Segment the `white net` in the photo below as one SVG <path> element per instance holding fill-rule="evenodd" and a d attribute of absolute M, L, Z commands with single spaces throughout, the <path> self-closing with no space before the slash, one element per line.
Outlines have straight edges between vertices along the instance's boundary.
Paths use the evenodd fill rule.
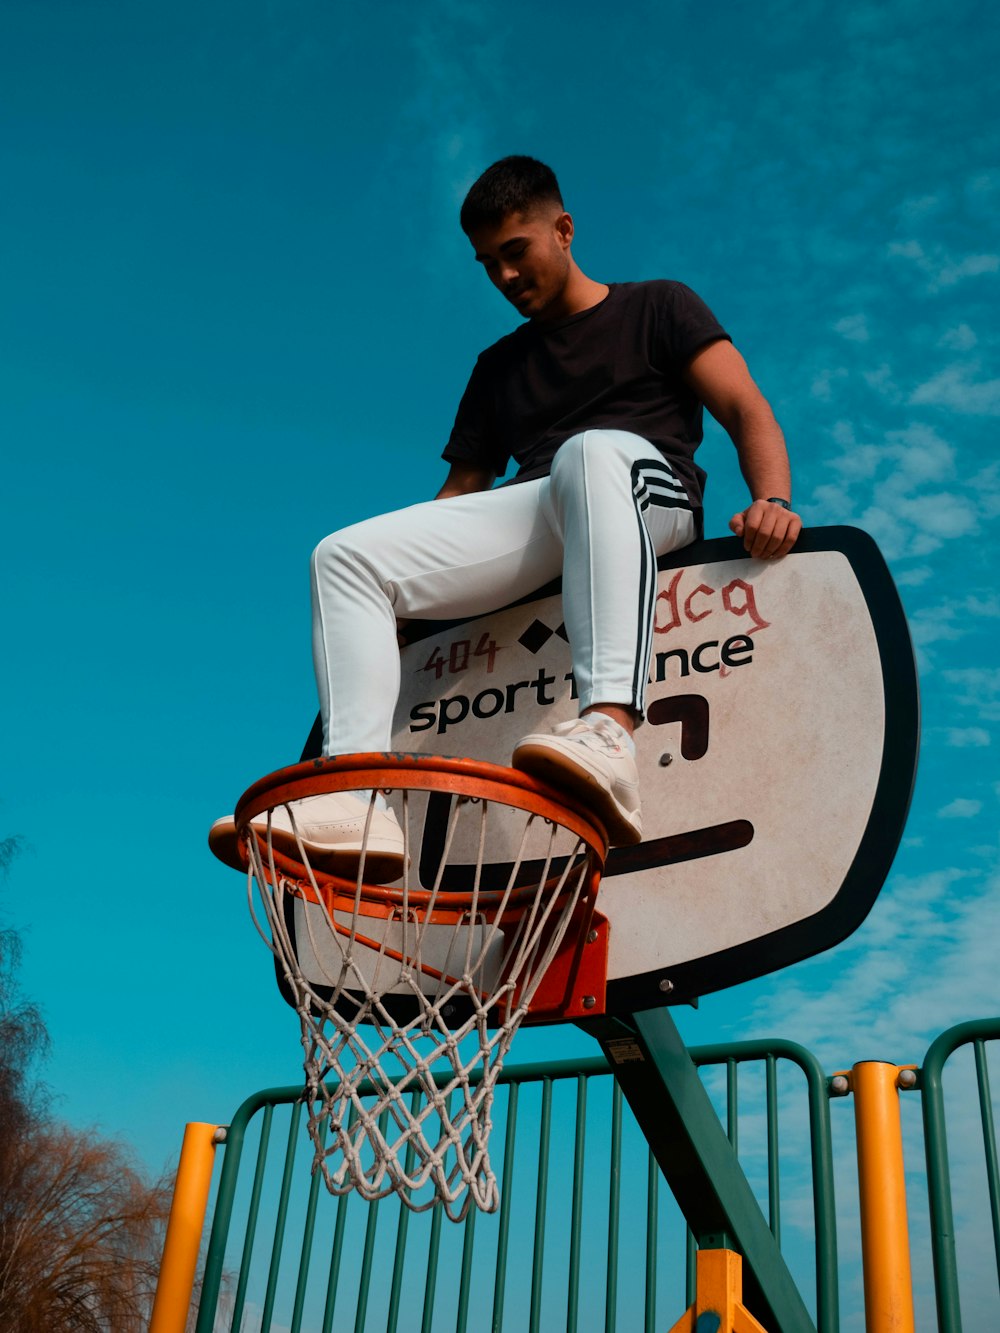
<path fill-rule="evenodd" d="M 391 887 L 366 885 L 364 854 L 353 885 L 313 869 L 295 822 L 295 803 L 285 805 L 299 855 L 292 862 L 272 842 L 271 811 L 256 818 L 248 841 L 250 907 L 258 930 L 275 957 L 300 1019 L 314 1164 L 334 1195 L 356 1190 L 370 1202 L 395 1192 L 415 1212 L 441 1203 L 448 1217 L 461 1221 L 471 1204 L 488 1213 L 497 1210 L 500 1196 L 489 1153 L 494 1095 L 505 1055 L 522 1020 L 570 930 L 589 921 L 596 881 L 593 847 L 557 822 L 495 800 L 451 796 L 430 883 L 422 885 L 413 828 L 425 828 L 425 795 L 403 787 L 390 794 L 403 831 L 405 868 L 400 883 Z M 500 883 L 493 845 L 498 833 L 506 846 Z M 375 806 L 375 793 L 368 795 L 365 842 Z M 464 886 L 455 892 L 456 870 Z"/>

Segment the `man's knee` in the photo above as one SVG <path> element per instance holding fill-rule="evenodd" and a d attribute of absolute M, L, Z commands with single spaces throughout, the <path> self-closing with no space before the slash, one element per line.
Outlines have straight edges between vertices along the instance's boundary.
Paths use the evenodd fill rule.
<path fill-rule="evenodd" d="M 323 538 L 315 547 L 311 556 L 311 566 L 315 569 L 338 563 L 343 556 L 344 550 L 340 532 L 335 532 Z"/>
<path fill-rule="evenodd" d="M 554 457 L 551 473 L 553 483 L 557 488 L 571 477 L 586 482 L 596 479 L 606 468 L 631 467 L 638 451 L 648 453 L 651 449 L 647 442 L 633 433 L 615 429 L 591 428 L 568 438 L 559 448 Z"/>
<path fill-rule="evenodd" d="M 356 568 L 364 563 L 363 554 L 363 544 L 357 540 L 354 528 L 347 528 L 328 535 L 317 544 L 311 555 L 310 566 L 314 578 L 322 574 L 335 575 L 349 568 Z"/>

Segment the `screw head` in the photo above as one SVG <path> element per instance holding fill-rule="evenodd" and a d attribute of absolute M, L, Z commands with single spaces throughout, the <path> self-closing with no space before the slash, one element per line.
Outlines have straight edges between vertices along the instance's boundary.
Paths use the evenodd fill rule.
<path fill-rule="evenodd" d="M 596 998 L 591 995 L 583 996 L 583 1007 L 586 1009 L 592 1009 L 596 1004 Z"/>
<path fill-rule="evenodd" d="M 597 941 L 598 937 L 598 932 L 596 929 L 592 929 L 587 933 L 586 942 L 591 944 Z"/>
<path fill-rule="evenodd" d="M 830 1085 L 832 1093 L 839 1096 L 846 1095 L 849 1090 L 849 1083 L 847 1078 L 842 1075 L 832 1077 Z"/>
<path fill-rule="evenodd" d="M 909 1089 L 915 1087 L 917 1080 L 917 1075 L 915 1070 L 911 1069 L 901 1069 L 897 1079 L 898 1086 L 905 1089 Z"/>
<path fill-rule="evenodd" d="M 669 753 L 665 753 L 660 756 L 658 763 L 662 767 L 669 766 L 673 761 L 673 756 Z"/>
<path fill-rule="evenodd" d="M 669 978 L 662 978 L 658 984 L 660 991 L 666 994 L 671 993 L 674 989 L 674 984 Z"/>

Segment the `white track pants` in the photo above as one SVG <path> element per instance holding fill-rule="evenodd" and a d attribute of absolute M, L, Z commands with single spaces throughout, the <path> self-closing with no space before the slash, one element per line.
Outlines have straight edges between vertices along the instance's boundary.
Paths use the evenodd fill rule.
<path fill-rule="evenodd" d="M 655 556 L 689 543 L 694 537 L 694 520 L 683 488 L 659 453 L 646 440 L 625 431 L 593 429 L 570 438 L 559 448 L 549 477 L 482 492 L 422 503 L 358 523 L 322 540 L 312 555 L 314 658 L 322 717 L 324 755 L 388 750 L 400 677 L 395 618 L 446 619 L 482 615 L 527 595 L 559 575 L 563 575 L 563 609 L 581 708 L 609 702 L 643 710 L 657 586 Z"/>

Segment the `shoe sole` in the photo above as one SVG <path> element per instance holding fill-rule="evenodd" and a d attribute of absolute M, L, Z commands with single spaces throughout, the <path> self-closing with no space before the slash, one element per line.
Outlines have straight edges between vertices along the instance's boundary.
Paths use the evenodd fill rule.
<path fill-rule="evenodd" d="M 562 753 L 554 751 L 549 746 L 530 744 L 517 747 L 512 758 L 512 767 L 538 778 L 554 787 L 578 796 L 603 824 L 611 846 L 635 845 L 642 840 L 641 813 L 637 811 L 631 816 L 622 808 L 610 789 L 600 777 Z"/>
<path fill-rule="evenodd" d="M 361 860 L 360 850 L 356 848 L 337 848 L 314 843 L 302 838 L 302 845 L 313 869 L 348 879 L 356 879 Z M 383 840 L 375 840 L 369 844 L 365 858 L 364 877 L 367 883 L 385 884 L 401 877 L 404 870 L 405 859 L 402 851 L 389 845 Z M 241 857 L 235 824 L 229 820 L 212 826 L 209 835 L 209 847 L 218 859 L 236 870 L 245 871 L 246 867 Z M 272 843 L 275 849 L 292 860 L 299 862 L 302 855 L 293 835 L 272 827 Z M 266 839 L 266 830 L 260 830 L 262 837 Z"/>

